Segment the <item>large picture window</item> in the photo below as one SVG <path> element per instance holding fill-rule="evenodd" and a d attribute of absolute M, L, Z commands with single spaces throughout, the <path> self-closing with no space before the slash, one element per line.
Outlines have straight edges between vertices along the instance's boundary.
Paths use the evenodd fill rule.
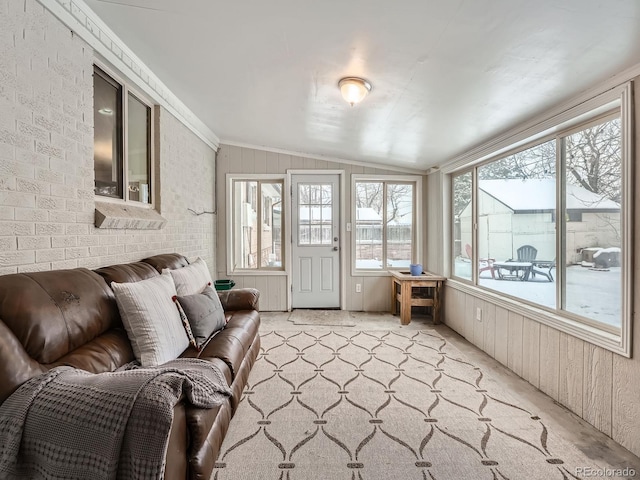
<path fill-rule="evenodd" d="M 152 202 L 151 177 L 151 159 L 152 111 L 150 106 L 131 92 L 125 84 L 117 80 L 98 67 L 94 67 L 94 153 L 95 191 L 96 195 L 148 204 Z"/>
<path fill-rule="evenodd" d="M 229 209 L 231 220 L 231 241 L 232 245 L 233 271 L 246 270 L 283 270 L 283 250 L 282 239 L 283 211 L 282 207 L 283 179 L 242 179 L 236 178 L 231 180 L 231 195 Z"/>
<path fill-rule="evenodd" d="M 412 262 L 417 261 L 416 240 L 419 231 L 416 207 L 420 194 L 419 181 L 412 177 L 364 177 L 354 176 L 353 186 L 354 224 L 352 237 L 354 241 L 354 261 L 356 270 L 408 269 Z"/>
<path fill-rule="evenodd" d="M 452 175 L 452 272 L 454 277 L 560 315 L 565 318 L 610 333 L 621 333 L 625 311 L 624 292 L 630 287 L 624 283 L 625 243 L 625 216 L 630 205 L 624 203 L 623 187 L 626 174 L 620 109 L 616 109 L 558 132 L 513 152 L 485 162 L 471 169 Z"/>

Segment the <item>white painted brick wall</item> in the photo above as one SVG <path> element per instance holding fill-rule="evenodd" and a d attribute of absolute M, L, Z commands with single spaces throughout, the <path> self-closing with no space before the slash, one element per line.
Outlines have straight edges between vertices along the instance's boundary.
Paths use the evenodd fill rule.
<path fill-rule="evenodd" d="M 212 273 L 216 271 L 214 263 L 215 224 L 213 215 L 193 216 L 187 208 L 212 210 L 214 194 L 214 152 L 168 112 L 160 108 L 156 126 L 156 154 L 159 160 L 162 214 L 169 222 L 161 231 L 102 230 L 94 228 L 93 113 L 93 50 L 35 0 L 0 0 L 0 152 L 0 274 L 80 267 L 96 268 L 101 266 L 134 261 L 157 253 L 179 252 L 191 259 L 200 256 L 206 260 Z"/>

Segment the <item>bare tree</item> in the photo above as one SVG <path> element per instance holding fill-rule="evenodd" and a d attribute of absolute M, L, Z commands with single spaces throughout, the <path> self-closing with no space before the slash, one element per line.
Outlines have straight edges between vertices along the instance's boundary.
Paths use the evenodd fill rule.
<path fill-rule="evenodd" d="M 396 183 L 387 183 L 386 200 L 387 198 L 387 222 L 392 222 L 405 214 L 411 210 L 413 202 L 413 186 L 410 184 Z M 371 208 L 382 217 L 384 197 L 384 182 L 356 182 L 356 208 Z"/>
<path fill-rule="evenodd" d="M 565 145 L 567 172 L 567 180 L 588 190 L 620 203 L 621 199 L 622 154 L 621 143 L 621 124 L 620 119 L 614 119 L 577 132 L 565 138 Z"/>
<path fill-rule="evenodd" d="M 515 153 L 497 161 L 492 162 L 482 166 L 478 170 L 478 176 L 480 180 L 499 179 L 527 179 L 554 178 L 556 158 L 555 141 L 551 140 L 531 148 Z"/>

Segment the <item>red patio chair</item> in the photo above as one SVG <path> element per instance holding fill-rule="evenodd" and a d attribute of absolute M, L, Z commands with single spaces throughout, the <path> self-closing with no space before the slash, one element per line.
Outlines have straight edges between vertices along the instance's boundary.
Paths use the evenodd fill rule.
<path fill-rule="evenodd" d="M 478 276 L 484 271 L 490 271 L 492 278 L 496 279 L 495 278 L 495 273 L 493 268 L 493 264 L 496 260 L 493 258 L 486 258 L 482 259 L 479 259 Z M 473 258 L 472 248 L 470 244 L 465 244 L 465 251 L 469 259 Z"/>

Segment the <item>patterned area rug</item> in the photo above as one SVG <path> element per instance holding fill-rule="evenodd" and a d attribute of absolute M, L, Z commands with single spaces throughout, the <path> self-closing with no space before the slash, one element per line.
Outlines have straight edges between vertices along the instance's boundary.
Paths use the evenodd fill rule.
<path fill-rule="evenodd" d="M 487 379 L 481 370 L 465 360 L 444 338 L 432 331 L 327 331 L 297 332 L 272 332 L 262 335 L 262 351 L 251 373 L 247 388 L 223 444 L 212 478 L 216 480 L 278 479 L 282 480 L 465 479 L 574 479 L 576 467 L 593 466 L 582 453 L 547 429 L 543 418 L 518 406 L 513 398 Z"/>

